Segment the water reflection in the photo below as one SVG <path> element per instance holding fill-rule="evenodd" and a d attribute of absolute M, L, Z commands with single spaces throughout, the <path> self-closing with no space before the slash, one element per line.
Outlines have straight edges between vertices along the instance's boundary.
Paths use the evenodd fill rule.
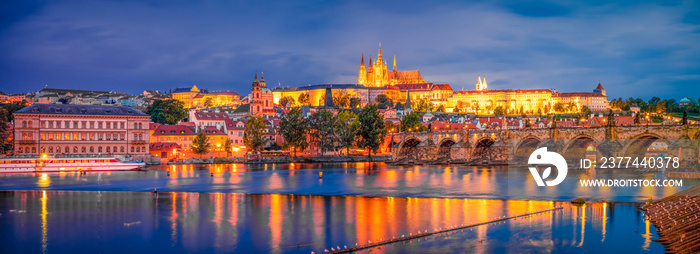
<path fill-rule="evenodd" d="M 584 250 L 643 252 L 662 252 L 662 246 L 650 240 L 657 237 L 655 231 L 632 204 L 592 203 L 578 207 L 563 203 L 547 201 L 513 201 L 478 199 L 461 199 L 337 196 L 283 195 L 262 195 L 219 193 L 160 193 L 156 195 L 140 192 L 0 191 L 0 231 L 3 236 L 4 252 L 96 252 L 119 253 L 148 250 L 158 252 L 309 253 L 313 251 L 318 253 L 333 246 L 349 246 L 424 231 L 489 220 L 496 217 L 549 208 L 556 205 L 564 205 L 565 209 L 478 227 L 472 229 L 419 239 L 373 249 L 388 253 L 535 252 L 576 252 Z"/>
<path fill-rule="evenodd" d="M 590 200 L 603 200 L 621 202 L 644 202 L 650 197 L 657 198 L 671 194 L 700 183 L 699 179 L 683 179 L 683 187 L 626 187 L 622 188 L 600 187 L 581 187 L 579 180 L 594 177 L 600 179 L 613 179 L 640 178 L 645 179 L 664 178 L 662 173 L 643 173 L 630 170 L 599 170 L 593 175 L 585 171 L 572 171 L 563 183 L 554 187 L 538 188 L 527 169 L 499 167 L 474 167 L 457 165 L 447 166 L 410 166 L 406 167 L 392 166 L 381 163 L 358 163 L 312 164 L 295 163 L 289 164 L 254 165 L 238 164 L 214 165 L 166 165 L 139 172 L 109 172 L 80 174 L 76 172 L 25 174 L 0 174 L 0 190 L 95 190 L 118 191 L 149 191 L 156 188 L 160 191 L 175 192 L 212 192 L 278 194 L 382 196 L 405 197 L 472 198 L 568 201 L 580 197 Z M 323 179 L 318 179 L 319 172 L 323 172 Z"/>

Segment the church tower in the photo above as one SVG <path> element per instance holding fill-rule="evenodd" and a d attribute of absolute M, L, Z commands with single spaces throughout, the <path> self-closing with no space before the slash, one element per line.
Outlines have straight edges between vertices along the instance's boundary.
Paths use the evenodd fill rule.
<path fill-rule="evenodd" d="M 261 84 L 262 83 L 258 80 L 257 71 L 256 69 L 254 80 L 252 84 L 250 97 L 249 99 L 250 107 L 250 111 L 249 109 L 250 114 L 254 116 L 261 115 L 263 111 L 263 105 L 261 97 L 262 93 L 262 85 L 264 82 Z"/>
<path fill-rule="evenodd" d="M 476 89 L 477 91 L 481 91 L 482 90 L 481 87 L 482 89 L 482 84 L 480 76 L 479 75 L 478 80 L 476 84 Z"/>
<path fill-rule="evenodd" d="M 487 86 L 486 75 L 483 80 L 483 82 L 481 86 L 481 89 L 482 91 L 487 90 Z"/>
<path fill-rule="evenodd" d="M 367 71 L 366 67 L 364 63 L 364 57 L 362 54 L 361 64 L 358 76 L 358 84 L 363 85 L 365 85 L 367 82 Z"/>

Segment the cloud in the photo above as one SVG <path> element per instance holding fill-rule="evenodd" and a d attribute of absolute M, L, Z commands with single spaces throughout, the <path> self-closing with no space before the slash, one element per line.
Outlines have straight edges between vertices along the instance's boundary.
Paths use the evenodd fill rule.
<path fill-rule="evenodd" d="M 513 3 L 463 2 L 330 2 L 267 2 L 257 3 L 187 2 L 95 1 L 79 2 L 45 2 L 38 7 L 17 8 L 18 14 L 1 22 L 0 37 L 0 89 L 9 92 L 25 92 L 37 90 L 46 84 L 51 87 L 91 88 L 104 86 L 135 94 L 146 88 L 166 90 L 180 86 L 196 85 L 214 90 L 233 90 L 242 94 L 248 93 L 254 70 L 264 71 L 268 84 L 295 85 L 355 82 L 361 53 L 376 60 L 378 43 L 382 42 L 385 59 L 389 65 L 395 54 L 399 70 L 419 69 L 426 79 L 439 83 L 450 83 L 455 90 L 473 89 L 478 75 L 487 75 L 491 89 L 553 88 L 562 91 L 590 91 L 599 82 L 603 83 L 611 97 L 649 97 L 653 95 L 676 98 L 700 90 L 697 79 L 677 79 L 700 72 L 700 25 L 690 14 L 699 12 L 695 2 L 615 4 L 601 3 L 589 5 L 533 1 Z"/>

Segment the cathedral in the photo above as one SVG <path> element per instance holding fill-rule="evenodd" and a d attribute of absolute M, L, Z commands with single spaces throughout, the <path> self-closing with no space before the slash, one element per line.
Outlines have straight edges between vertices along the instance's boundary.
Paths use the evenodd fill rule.
<path fill-rule="evenodd" d="M 380 44 L 378 55 L 376 61 L 373 62 L 371 56 L 369 60 L 368 67 L 365 66 L 364 60 L 364 56 L 362 56 L 361 64 L 358 76 L 358 84 L 368 87 L 383 87 L 388 85 L 407 84 L 426 83 L 418 70 L 408 71 L 397 71 L 396 62 L 396 58 L 394 55 L 393 66 L 393 70 L 388 70 L 386 62 L 383 59 Z"/>

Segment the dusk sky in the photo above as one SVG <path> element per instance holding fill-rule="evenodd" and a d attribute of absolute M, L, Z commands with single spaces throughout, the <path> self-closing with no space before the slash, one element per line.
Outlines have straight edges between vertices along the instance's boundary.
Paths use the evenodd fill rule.
<path fill-rule="evenodd" d="M 486 75 L 490 89 L 552 88 L 564 92 L 591 92 L 600 81 L 607 90 L 608 99 L 658 96 L 664 98 L 700 97 L 700 3 L 696 1 L 676 1 L 612 3 L 588 0 L 586 4 L 554 1 L 455 1 L 397 1 L 377 3 L 373 1 L 253 1 L 249 2 L 205 1 L 56 1 L 6 0 L 0 3 L 0 91 L 8 93 L 33 92 L 45 87 L 119 91 L 134 94 L 150 89 L 163 91 L 195 85 L 211 90 L 231 90 L 243 95 L 248 94 L 255 70 L 264 72 L 268 87 L 332 83 L 356 83 L 361 55 L 375 59 L 380 42 L 387 64 L 396 54 L 398 70 L 419 70 L 426 80 L 436 83 L 448 83 L 456 90 L 474 90 L 477 77 Z"/>

